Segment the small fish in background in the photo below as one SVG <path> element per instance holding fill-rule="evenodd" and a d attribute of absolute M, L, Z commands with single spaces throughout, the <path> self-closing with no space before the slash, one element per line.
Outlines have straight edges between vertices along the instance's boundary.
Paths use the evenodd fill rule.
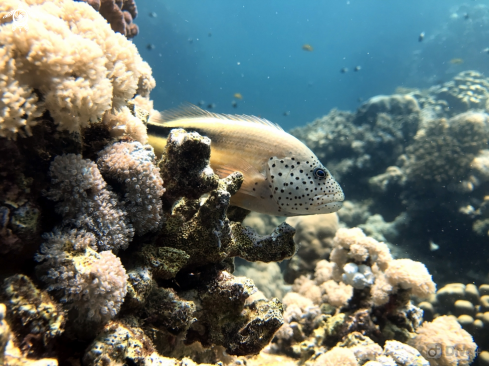
<path fill-rule="evenodd" d="M 241 100 L 243 99 L 243 97 L 241 93 L 236 93 L 232 96 L 234 96 L 234 98 Z"/>
<path fill-rule="evenodd" d="M 200 106 L 204 106 L 206 104 L 204 100 L 200 100 L 197 104 Z"/>
<path fill-rule="evenodd" d="M 361 66 L 355 66 L 354 71 L 357 72 L 361 70 Z"/>
<path fill-rule="evenodd" d="M 233 108 L 237 108 L 238 104 L 237 102 L 233 100 L 231 104 Z"/>
<path fill-rule="evenodd" d="M 456 65 L 460 65 L 464 63 L 464 60 L 460 58 L 453 58 L 455 59 L 451 59 L 450 62 L 451 64 Z"/>
<path fill-rule="evenodd" d="M 469 14 L 467 13 L 464 14 L 464 19 L 467 20 L 469 19 Z"/>
<path fill-rule="evenodd" d="M 441 247 L 435 243 L 431 240 L 430 239 L 429 244 L 430 251 L 435 251 L 439 249 Z"/>
<path fill-rule="evenodd" d="M 344 67 L 346 68 L 343 68 L 339 71 L 344 74 L 348 72 L 348 68 Z"/>
<path fill-rule="evenodd" d="M 284 216 L 310 215 L 336 212 L 341 208 L 344 195 L 341 187 L 327 169 L 307 146 L 275 124 L 259 117 L 213 113 L 192 105 L 185 105 L 177 109 L 161 112 L 153 111 L 148 122 L 148 142 L 152 145 L 157 156 L 161 156 L 166 146 L 168 133 L 175 128 L 182 128 L 189 132 L 196 131 L 211 139 L 210 167 L 220 178 L 224 178 L 237 171 L 242 173 L 244 179 L 239 191 L 230 198 L 232 205 L 265 214 Z"/>
<path fill-rule="evenodd" d="M 150 12 L 149 15 L 149 17 L 156 18 L 157 17 L 157 13 L 155 12 Z"/>
<path fill-rule="evenodd" d="M 155 49 L 155 45 L 150 43 L 151 44 L 147 44 L 146 48 L 149 50 L 151 50 Z"/>
<path fill-rule="evenodd" d="M 188 38 L 188 43 L 192 44 L 193 43 L 193 39 L 192 38 Z"/>
<path fill-rule="evenodd" d="M 425 36 L 425 32 L 421 32 L 418 38 L 418 41 L 421 42 L 422 42 Z"/>
<path fill-rule="evenodd" d="M 290 115 L 290 111 L 286 111 L 284 112 L 283 113 L 284 116 L 289 116 Z"/>
<path fill-rule="evenodd" d="M 304 44 L 302 47 L 303 50 L 308 52 L 312 52 L 314 50 L 312 46 L 309 44 Z"/>
<path fill-rule="evenodd" d="M 208 104 L 207 108 L 209 109 L 213 109 L 217 106 L 216 105 L 215 103 L 212 103 Z"/>

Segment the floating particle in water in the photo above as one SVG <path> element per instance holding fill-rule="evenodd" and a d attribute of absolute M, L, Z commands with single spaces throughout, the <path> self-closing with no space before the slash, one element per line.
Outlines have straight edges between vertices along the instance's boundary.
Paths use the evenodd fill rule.
<path fill-rule="evenodd" d="M 304 44 L 302 47 L 303 50 L 306 51 L 311 52 L 315 49 L 309 44 Z"/>
<path fill-rule="evenodd" d="M 348 68 L 344 67 L 346 68 L 342 68 L 340 71 L 342 74 L 343 72 L 343 74 L 348 72 Z"/>
<path fill-rule="evenodd" d="M 151 50 L 155 49 L 155 45 L 150 43 L 151 44 L 147 44 L 146 48 L 149 50 Z"/>
<path fill-rule="evenodd" d="M 149 15 L 150 17 L 155 18 L 157 17 L 157 13 L 155 12 L 150 12 Z"/>
<path fill-rule="evenodd" d="M 233 100 L 232 103 L 231 102 L 233 108 L 237 108 L 238 105 L 236 101 Z"/>
<path fill-rule="evenodd" d="M 429 244 L 430 251 L 435 251 L 439 249 L 440 248 L 439 245 L 438 245 L 431 240 L 430 239 Z"/>
<path fill-rule="evenodd" d="M 418 38 L 418 41 L 421 42 L 422 42 L 425 36 L 425 33 L 423 32 L 421 32 Z"/>
<path fill-rule="evenodd" d="M 361 70 L 361 66 L 355 66 L 354 71 L 357 72 Z"/>

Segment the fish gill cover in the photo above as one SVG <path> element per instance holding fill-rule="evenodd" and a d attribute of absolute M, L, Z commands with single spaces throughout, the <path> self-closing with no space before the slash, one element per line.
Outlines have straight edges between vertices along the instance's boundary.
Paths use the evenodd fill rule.
<path fill-rule="evenodd" d="M 188 99 L 205 107 L 227 112 L 251 106 L 248 112 L 280 122 L 298 113 L 307 121 L 342 103 L 332 97 L 330 105 L 309 99 L 318 109 L 300 107 L 303 97 L 276 109 L 277 103 L 284 95 L 263 85 L 222 91 L 236 100 L 220 110 L 221 99 L 203 100 L 198 82 L 184 99 L 173 79 L 161 78 L 161 72 L 177 74 L 171 63 L 179 59 L 151 37 L 152 47 L 138 47 L 143 52 L 163 52 L 165 63 L 149 66 L 126 36 L 136 12 L 134 1 L 83 2 L 67 0 L 6 1 L 0 5 L 0 176 L 0 275 L 3 281 L 0 296 L 0 363 L 8 365 L 106 364 L 157 365 L 229 364 L 382 365 L 469 365 L 475 360 L 485 366 L 489 353 L 489 285 L 487 281 L 488 191 L 489 83 L 471 50 L 478 49 L 489 23 L 487 8 L 478 4 L 455 7 L 441 24 L 441 12 L 425 18 L 440 26 L 413 30 L 408 37 L 421 51 L 413 54 L 407 69 L 430 70 L 409 78 L 411 88 L 399 87 L 394 94 L 370 97 L 354 113 L 335 109 L 307 125 L 291 130 L 323 162 L 344 188 L 348 200 L 338 213 L 292 217 L 274 217 L 252 213 L 231 204 L 245 182 L 246 174 L 238 170 L 222 176 L 212 169 L 212 147 L 218 139 L 182 129 L 173 129 L 165 141 L 162 157 L 157 157 L 148 142 L 147 124 L 153 109 L 152 97 L 161 104 Z M 163 8 L 140 0 L 139 16 L 147 14 L 136 41 L 145 35 L 146 25 L 159 24 L 166 30 L 178 23 L 178 3 L 170 2 Z M 444 48 L 461 33 L 467 37 L 467 53 L 446 55 L 446 69 L 432 71 L 440 62 L 430 49 Z M 173 31 L 185 35 L 180 50 L 222 37 L 215 14 L 216 28 L 191 36 L 190 27 Z M 296 42 L 294 59 L 320 56 L 325 42 L 311 36 Z M 373 65 L 358 59 L 334 66 L 336 77 L 363 77 Z M 354 84 L 333 88 L 316 76 L 310 86 L 338 95 Z M 381 92 L 390 93 L 388 84 L 363 89 L 370 96 Z M 182 21 L 204 16 L 196 2 Z M 256 70 L 256 80 L 270 80 L 266 63 Z M 323 21 L 327 9 L 319 8 L 312 22 Z M 222 55 L 233 55 L 232 43 L 218 49 Z M 96 12 L 111 4 L 114 18 Z M 302 19 L 301 10 L 290 12 L 287 20 Z M 338 11 L 347 13 L 356 2 L 346 2 Z M 364 81 L 385 80 L 373 71 Z M 183 74 L 190 79 L 199 72 L 195 66 Z M 191 65 L 194 55 L 188 50 L 181 52 Z M 263 9 L 274 9 L 278 16 L 282 8 L 270 3 Z M 376 40 L 376 46 L 391 51 L 390 45 Z M 279 45 L 273 57 L 280 59 Z M 235 47 L 248 47 L 237 40 Z M 440 73 L 446 80 L 434 81 Z"/>

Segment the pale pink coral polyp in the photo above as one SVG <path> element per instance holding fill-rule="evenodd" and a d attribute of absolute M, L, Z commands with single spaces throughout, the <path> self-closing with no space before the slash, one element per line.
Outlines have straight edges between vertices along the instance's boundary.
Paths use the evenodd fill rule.
<path fill-rule="evenodd" d="M 104 18 L 88 4 L 66 0 L 41 1 L 31 0 L 3 0 L 0 9 L 4 12 L 15 10 L 20 7 L 29 11 L 33 16 L 29 17 L 29 27 L 21 31 L 15 30 L 12 23 L 3 24 L 0 28 L 0 43 L 3 47 L 0 51 L 0 89 L 9 91 L 0 97 L 0 136 L 11 138 L 31 133 L 30 127 L 34 126 L 44 111 L 48 111 L 60 129 L 75 132 L 100 120 L 106 111 L 120 109 L 137 93 L 146 97 L 155 85 L 149 65 L 142 60 L 134 44 L 126 39 L 123 35 L 114 33 Z M 44 102 L 38 101 L 37 92 L 43 96 Z"/>

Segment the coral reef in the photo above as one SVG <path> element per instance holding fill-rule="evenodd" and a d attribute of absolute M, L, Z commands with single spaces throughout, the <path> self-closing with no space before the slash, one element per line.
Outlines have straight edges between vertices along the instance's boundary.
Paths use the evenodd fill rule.
<path fill-rule="evenodd" d="M 11 138 L 33 134 L 32 127 L 37 124 L 45 123 L 41 116 L 48 112 L 60 130 L 76 131 L 95 123 L 110 109 L 118 110 L 124 106 L 126 102 L 137 94 L 146 96 L 155 84 L 149 67 L 140 57 L 135 46 L 122 35 L 114 33 L 104 19 L 88 4 L 66 0 L 58 0 L 53 2 L 19 1 L 8 0 L 2 3 L 0 11 L 7 12 L 22 8 L 30 9 L 37 16 L 29 18 L 30 26 L 24 32 L 16 32 L 11 17 L 3 22 L 0 32 L 0 42 L 3 46 L 0 52 L 0 73 L 2 77 L 0 84 L 3 92 L 0 102 L 0 136 Z"/>
<path fill-rule="evenodd" d="M 25 355 L 32 356 L 37 354 L 41 354 L 45 356 L 51 355 L 55 339 L 64 333 L 65 315 L 60 305 L 55 302 L 47 293 L 38 289 L 27 276 L 21 275 L 15 275 L 8 278 L 4 281 L 3 297 L 8 308 L 8 316 L 10 323 L 14 325 L 16 330 L 15 338 Z"/>
<path fill-rule="evenodd" d="M 337 364 L 362 364 L 369 360 L 381 362 L 383 357 L 388 357 L 398 363 L 397 358 L 408 357 L 420 360 L 421 364 L 428 365 L 427 361 L 416 351 L 404 344 L 412 337 L 421 324 L 423 311 L 410 301 L 410 297 L 427 298 L 435 293 L 435 285 L 423 264 L 409 259 L 393 259 L 386 245 L 366 236 L 359 228 L 347 229 L 342 228 L 337 231 L 333 241 L 334 246 L 330 256 L 330 261 L 322 260 L 317 263 L 313 279 L 303 275 L 294 281 L 293 292 L 286 294 L 283 300 L 286 307 L 284 315 L 284 325 L 277 334 L 270 351 L 288 354 L 301 359 L 301 363 L 314 361 L 313 365 L 338 358 Z M 377 343 L 385 344 L 384 351 Z M 347 347 L 341 351 L 335 350 L 339 347 Z M 401 349 L 405 356 L 398 355 Z M 427 343 L 420 338 L 420 344 Z M 333 348 L 324 353 L 324 349 Z"/>
<path fill-rule="evenodd" d="M 155 156 L 151 148 L 146 148 L 138 142 L 120 142 L 112 145 L 106 148 L 99 153 L 99 158 L 97 162 L 102 174 L 106 175 L 109 179 L 115 179 L 124 186 L 123 191 L 125 191 L 124 200 L 126 210 L 136 233 L 140 235 L 157 230 L 162 223 L 162 204 L 160 198 L 164 194 L 163 182 L 159 174 L 159 170 L 153 163 Z"/>
<path fill-rule="evenodd" d="M 118 32 L 124 35 L 129 39 L 137 35 L 139 32 L 138 26 L 132 22 L 138 15 L 136 4 L 134 0 L 84 0 L 89 4 L 103 16 L 111 26 L 111 27 L 114 32 Z"/>
<path fill-rule="evenodd" d="M 327 214 L 308 216 L 302 216 L 289 218 L 285 221 L 296 229 L 296 233 L 294 239 L 299 248 L 295 256 L 289 261 L 287 269 L 284 276 L 289 283 L 292 283 L 295 279 L 301 275 L 313 272 L 317 262 L 323 259 L 328 259 L 333 247 L 333 239 L 338 227 L 338 217 L 336 213 Z"/>
<path fill-rule="evenodd" d="M 79 320 L 91 320 L 98 321 L 113 318 L 118 312 L 126 294 L 126 285 L 127 277 L 126 272 L 119 258 L 109 251 L 103 251 L 99 253 L 93 250 L 95 239 L 94 234 L 74 230 L 68 233 L 56 231 L 45 235 L 46 242 L 42 245 L 40 253 L 36 256 L 36 261 L 43 262 L 38 268 L 44 281 L 49 284 L 48 290 L 57 292 L 62 302 L 72 304 L 79 311 Z"/>
<path fill-rule="evenodd" d="M 6 320 L 7 312 L 6 306 L 0 303 L 0 362 L 2 365 L 23 366 L 58 366 L 58 361 L 53 358 L 45 358 L 32 360 L 24 356 L 22 351 L 16 346 L 16 341 L 15 336 Z"/>
<path fill-rule="evenodd" d="M 442 316 L 437 318 L 432 322 L 425 322 L 421 327 L 417 329 L 415 337 L 408 342 L 421 352 L 421 354 L 430 359 L 430 365 L 437 366 L 445 366 L 468 365 L 473 361 L 477 347 L 472 338 L 468 333 L 461 328 L 455 317 L 447 316 Z"/>
<path fill-rule="evenodd" d="M 129 0 L 74 1 L 8 0 L 0 5 L 2 13 L 24 7 L 36 14 L 29 29 L 16 33 L 12 17 L 3 18 L 0 30 L 0 177 L 0 278 L 5 279 L 0 296 L 0 362 L 11 365 L 196 365 L 200 363 L 247 365 L 276 362 L 306 365 L 429 365 L 466 365 L 474 359 L 476 347 L 469 332 L 484 346 L 489 300 L 487 287 L 451 285 L 437 291 L 425 264 L 404 257 L 416 252 L 455 240 L 473 240 L 473 250 L 478 249 L 489 231 L 488 201 L 489 165 L 487 99 L 487 81 L 479 74 L 468 71 L 436 89 L 374 97 L 353 113 L 336 111 L 295 132 L 326 162 L 351 191 L 343 213 L 284 219 L 251 215 L 242 223 L 249 212 L 229 205 L 243 183 L 243 173 L 233 172 L 221 180 L 209 166 L 211 138 L 177 128 L 170 132 L 160 161 L 148 145 L 146 125 L 153 106 L 148 94 L 156 86 L 150 70 L 128 38 L 137 34 L 135 1 Z M 437 342 L 444 354 L 434 361 L 428 344 Z M 425 260 L 432 273 L 442 275 L 432 259 Z M 434 221 L 445 224 L 442 230 L 431 230 Z M 459 276 L 466 263 L 462 262 L 452 276 Z M 448 355 L 449 347 L 458 347 L 456 355 Z M 234 273 L 236 256 L 241 268 Z M 442 266 L 453 266 L 449 257 Z M 273 263 L 293 258 L 288 264 Z"/>
<path fill-rule="evenodd" d="M 294 129 L 292 133 L 306 143 L 324 161 L 341 184 L 348 188 L 348 200 L 338 214 L 341 224 L 359 227 L 378 240 L 399 245 L 390 247 L 395 255 L 422 258 L 437 280 L 444 283 L 460 281 L 459 275 L 465 276 L 464 282 L 484 280 L 484 276 L 470 271 L 475 265 L 483 265 L 481 258 L 468 255 L 463 245 L 454 245 L 453 243 L 470 243 L 474 254 L 483 251 L 489 230 L 489 217 L 486 210 L 488 193 L 487 144 L 489 140 L 489 121 L 486 106 L 488 81 L 476 71 L 466 71 L 456 76 L 453 80 L 426 90 L 399 90 L 401 94 L 371 98 L 354 113 L 333 110 L 327 115 L 304 127 Z"/>
<path fill-rule="evenodd" d="M 220 180 L 209 167 L 209 140 L 197 134 L 175 129 L 170 135 L 168 147 L 157 169 L 152 149 L 133 141 L 108 142 L 103 134 L 103 141 L 93 144 L 101 150 L 90 155 L 97 163 L 76 154 L 56 155 L 44 177 L 51 180 L 45 193 L 45 212 L 58 213 L 53 230 L 43 235 L 44 241 L 35 257 L 39 264 L 35 272 L 62 306 L 58 305 L 25 277 L 19 277 L 28 284 L 17 285 L 14 296 L 18 296 L 30 286 L 32 295 L 44 303 L 51 301 L 51 316 L 66 313 L 68 337 L 75 336 L 87 344 L 95 338 L 101 340 L 86 351 L 84 359 L 87 364 L 96 364 L 130 358 L 139 363 L 179 362 L 186 356 L 199 360 L 217 361 L 219 348 L 229 355 L 256 354 L 267 345 L 283 323 L 283 308 L 279 300 L 253 295 L 258 291 L 251 280 L 230 274 L 234 269 L 233 257 L 238 256 L 248 260 L 277 261 L 288 258 L 296 252 L 293 228 L 284 222 L 269 235 L 259 235 L 240 223 L 231 221 L 226 216 L 230 198 L 240 187 L 242 175 L 238 172 Z M 51 318 L 38 309 L 31 317 L 34 325 L 15 306 L 11 310 L 19 334 L 31 334 L 52 325 Z M 144 351 L 138 350 L 136 341 L 129 341 L 126 349 L 117 346 L 117 352 L 99 344 L 112 336 L 107 335 L 120 325 L 131 338 L 141 339 Z M 49 341 L 49 332 L 45 330 L 47 342 L 33 352 L 33 357 L 40 358 L 44 351 L 60 356 L 60 344 Z M 180 169 L 193 163 L 202 173 L 202 180 L 196 179 L 183 184 L 188 178 Z M 60 332 L 65 320 L 58 320 L 52 337 L 66 337 Z M 167 188 L 170 194 L 162 200 L 165 190 L 161 176 L 172 177 Z M 67 356 L 75 350 L 63 350 Z M 4 291 L 9 296 L 12 285 Z M 243 216 L 234 210 L 233 216 Z M 125 319 L 132 319 L 128 326 Z"/>
<path fill-rule="evenodd" d="M 127 214 L 123 209 L 115 194 L 107 189 L 107 185 L 95 163 L 87 159 L 83 159 L 80 155 L 69 154 L 56 157 L 50 167 L 49 175 L 51 176 L 52 185 L 46 195 L 50 199 L 57 202 L 56 211 L 63 216 L 63 227 L 73 226 L 83 231 L 87 231 L 95 235 L 96 241 L 90 240 L 91 249 L 111 250 L 109 249 L 127 248 L 134 234 L 134 230 L 127 218 Z"/>
<path fill-rule="evenodd" d="M 488 335 L 489 323 L 489 285 L 483 283 L 478 287 L 471 283 L 466 285 L 459 283 L 451 283 L 444 286 L 437 291 L 436 296 L 429 299 L 429 302 L 423 302 L 418 305 L 425 311 L 425 319 L 429 320 L 447 315 L 455 317 L 462 328 L 472 335 L 478 346 L 478 353 L 488 353 L 489 349 Z"/>

